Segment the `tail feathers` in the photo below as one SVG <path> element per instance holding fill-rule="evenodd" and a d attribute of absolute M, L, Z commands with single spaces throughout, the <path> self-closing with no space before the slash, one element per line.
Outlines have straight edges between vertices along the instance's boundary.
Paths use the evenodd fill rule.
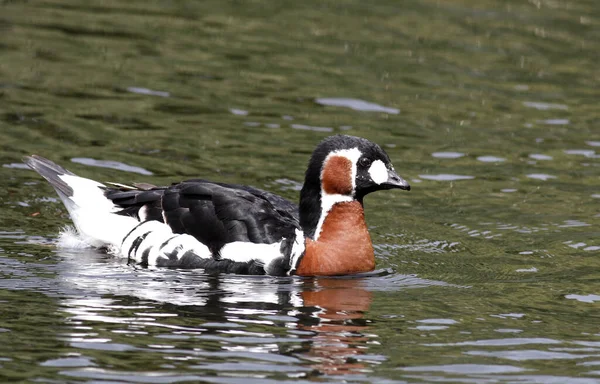
<path fill-rule="evenodd" d="M 63 175 L 74 175 L 73 173 L 49 160 L 37 155 L 33 155 L 31 156 L 26 156 L 22 159 L 28 166 L 37 172 L 49 182 L 55 189 L 62 199 L 63 197 L 68 197 L 73 195 L 73 189 L 64 181 L 59 177 Z"/>
<path fill-rule="evenodd" d="M 136 219 L 116 214 L 119 209 L 113 202 L 104 195 L 105 186 L 95 181 L 78 176 L 49 160 L 39 156 L 33 155 L 24 158 L 24 162 L 46 179 L 55 189 L 69 213 L 83 241 L 94 247 L 111 246 L 119 246 L 129 231 L 139 223 Z"/>

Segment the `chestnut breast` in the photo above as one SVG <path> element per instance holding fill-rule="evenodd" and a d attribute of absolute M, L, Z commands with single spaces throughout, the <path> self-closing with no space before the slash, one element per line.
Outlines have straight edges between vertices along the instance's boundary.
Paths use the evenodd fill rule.
<path fill-rule="evenodd" d="M 328 213 L 323 223 L 322 229 L 317 241 L 307 238 L 305 252 L 296 271 L 297 275 L 307 276 L 320 275 L 341 275 L 372 271 L 375 266 L 374 253 L 369 233 L 366 224 L 362 205 L 359 201 L 337 202 Z"/>

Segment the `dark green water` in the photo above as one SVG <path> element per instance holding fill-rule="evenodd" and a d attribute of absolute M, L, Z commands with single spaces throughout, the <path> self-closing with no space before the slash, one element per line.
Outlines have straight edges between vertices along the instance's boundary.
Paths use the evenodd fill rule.
<path fill-rule="evenodd" d="M 343 382 L 600 383 L 600 3 L 593 1 L 319 1 L 0 1 L 0 187 L 0 381 L 42 382 L 145 383 L 199 382 L 214 383 Z M 309 154 L 321 138 L 340 131 L 369 138 L 385 147 L 400 174 L 412 183 L 412 192 L 383 192 L 366 199 L 367 218 L 377 252 L 379 275 L 352 279 L 288 279 L 205 276 L 199 271 L 141 270 L 97 252 L 57 250 L 51 243 L 69 219 L 48 184 L 19 164 L 22 155 L 35 153 L 51 158 L 79 174 L 102 181 L 167 183 L 195 176 L 271 189 L 295 201 Z M 322 98 L 353 98 L 379 105 L 375 111 L 323 104 Z M 143 168 L 124 170 L 90 166 L 86 158 L 115 162 Z"/>

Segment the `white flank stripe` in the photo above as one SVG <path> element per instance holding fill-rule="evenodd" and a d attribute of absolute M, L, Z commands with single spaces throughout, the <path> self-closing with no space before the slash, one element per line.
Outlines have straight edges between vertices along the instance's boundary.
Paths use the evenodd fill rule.
<path fill-rule="evenodd" d="M 268 274 L 269 264 L 273 261 L 281 257 L 281 242 L 270 244 L 258 244 L 238 241 L 226 244 L 220 251 L 221 258 L 239 262 L 247 263 L 253 260 L 262 264 L 267 272 Z"/>
<path fill-rule="evenodd" d="M 384 163 L 380 160 L 375 160 L 371 165 L 368 171 L 370 175 L 372 180 L 378 185 L 387 181 L 388 179 L 388 171 Z"/>
<path fill-rule="evenodd" d="M 137 227 L 122 239 L 122 244 L 119 248 L 117 253 L 121 256 L 135 258 L 134 254 L 129 254 L 135 241 L 146 234 L 146 239 L 151 240 L 159 245 L 158 241 L 162 239 L 164 241 L 173 236 L 173 234 L 169 226 L 157 221 L 146 221 L 148 222 L 138 223 Z M 138 246 L 138 250 L 142 247 Z"/>
<path fill-rule="evenodd" d="M 293 273 L 297 268 L 298 261 L 300 257 L 304 254 L 305 250 L 305 239 L 303 231 L 296 229 L 295 232 L 295 237 L 290 256 L 290 268 L 287 273 L 288 276 L 293 274 Z"/>
<path fill-rule="evenodd" d="M 128 258 L 138 263 L 146 263 L 150 266 L 156 266 L 159 258 L 165 258 L 172 261 L 179 260 L 187 253 L 191 253 L 200 258 L 212 259 L 213 255 L 207 247 L 192 236 L 187 234 L 174 234 L 168 225 L 157 221 L 148 221 L 140 224 L 124 239 L 121 247 L 113 252 L 120 256 Z M 222 259 L 227 259 L 234 262 L 247 263 L 253 261 L 263 265 L 267 273 L 271 272 L 270 263 L 284 256 L 281 253 L 281 242 L 270 244 L 258 244 L 246 242 L 233 242 L 225 245 L 219 252 Z M 303 245 L 293 245 L 297 252 L 303 252 Z"/>
<path fill-rule="evenodd" d="M 173 238 L 173 233 L 169 237 L 161 239 L 152 239 L 152 242 L 148 243 L 151 248 L 147 261 L 149 265 L 156 265 L 158 257 L 169 257 L 169 255 L 175 255 L 180 260 L 186 253 L 190 252 L 201 258 L 205 258 L 212 259 L 212 254 L 208 248 L 208 247 L 198 241 L 197 239 L 190 235 L 186 234 L 180 234 Z M 140 247 L 137 254 L 142 255 L 145 250 Z M 161 247 L 161 246 L 166 240 L 169 240 L 165 247 Z M 141 259 L 141 256 L 135 256 L 138 257 Z"/>
<path fill-rule="evenodd" d="M 147 263 L 152 266 L 156 265 L 158 257 L 163 257 L 167 258 L 171 255 L 175 255 L 179 258 L 189 251 L 193 252 L 197 256 L 203 258 L 212 258 L 211 253 L 207 247 L 192 236 L 185 234 L 175 235 L 169 226 L 158 221 L 148 221 L 141 224 L 123 239 L 123 243 L 117 253 L 119 256 L 130 258 L 139 263 L 143 262 L 142 255 L 146 252 L 148 256 Z M 135 241 L 141 242 L 136 247 Z"/>

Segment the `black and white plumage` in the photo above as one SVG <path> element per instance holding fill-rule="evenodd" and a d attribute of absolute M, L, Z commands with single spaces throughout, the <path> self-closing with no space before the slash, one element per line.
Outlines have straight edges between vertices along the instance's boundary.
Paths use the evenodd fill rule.
<path fill-rule="evenodd" d="M 82 242 L 94 247 L 106 247 L 113 253 L 141 264 L 162 267 L 199 268 L 209 271 L 250 274 L 290 275 L 299 272 L 304 275 L 355 273 L 371 269 L 372 250 L 362 211 L 362 200 L 365 195 L 376 190 L 393 188 L 410 189 L 407 183 L 396 174 L 387 155 L 379 146 L 365 139 L 338 135 L 326 139 L 318 145 L 311 158 L 302 190 L 299 207 L 278 195 L 248 186 L 218 183 L 201 179 L 189 180 L 166 187 L 157 187 L 147 184 L 122 185 L 116 184 L 105 185 L 80 177 L 48 160 L 35 155 L 24 159 L 27 164 L 50 182 L 67 208 Z M 360 224 L 346 230 L 343 225 L 354 220 Z M 355 246 L 364 251 L 353 256 L 351 249 Z M 348 242 L 348 251 L 334 241 Z"/>
<path fill-rule="evenodd" d="M 167 187 L 156 187 L 145 190 L 124 190 L 106 189 L 105 196 L 123 209 L 120 213 L 137 217 L 140 221 L 155 220 L 168 224 L 175 233 L 186 233 L 192 235 L 205 245 L 216 255 L 225 244 L 237 241 L 256 243 L 271 243 L 294 236 L 294 229 L 300 229 L 298 223 L 299 217 L 297 206 L 277 195 L 251 187 L 237 185 L 216 183 L 200 179 L 186 181 Z"/>

